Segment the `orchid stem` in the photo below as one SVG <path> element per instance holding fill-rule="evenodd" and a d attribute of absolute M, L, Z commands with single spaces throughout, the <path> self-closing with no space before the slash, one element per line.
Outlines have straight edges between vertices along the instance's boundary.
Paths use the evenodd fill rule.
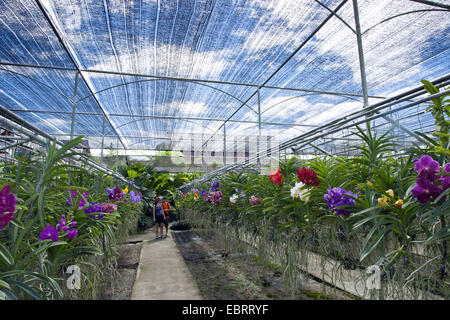
<path fill-rule="evenodd" d="M 440 279 L 442 280 L 446 274 L 446 267 L 447 249 L 447 240 L 443 240 L 442 243 L 443 247 L 441 264 L 440 269 L 441 273 L 440 275 Z M 446 226 L 446 222 L 444 216 L 441 216 L 440 219 L 441 225 L 441 229 L 444 229 Z"/>

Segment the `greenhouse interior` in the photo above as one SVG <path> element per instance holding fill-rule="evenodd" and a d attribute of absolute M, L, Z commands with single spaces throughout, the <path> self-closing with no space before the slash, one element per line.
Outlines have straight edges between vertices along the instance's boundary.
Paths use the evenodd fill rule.
<path fill-rule="evenodd" d="M 0 0 L 0 300 L 450 300 L 450 293 L 450 63 L 450 0 L 387 0 Z"/>

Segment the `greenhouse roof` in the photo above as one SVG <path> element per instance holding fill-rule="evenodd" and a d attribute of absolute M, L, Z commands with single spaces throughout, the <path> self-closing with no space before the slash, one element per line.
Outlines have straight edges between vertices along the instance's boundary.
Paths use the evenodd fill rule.
<path fill-rule="evenodd" d="M 0 0 L 0 105 L 48 133 L 64 139 L 71 135 L 88 135 L 91 147 L 99 145 L 103 134 L 105 145 L 120 144 L 120 148 L 155 150 L 165 139 L 190 133 L 203 134 L 203 142 L 216 141 L 219 146 L 222 142 L 217 137 L 226 128 L 226 134 L 245 135 L 263 134 L 276 137 L 281 142 L 306 133 L 339 117 L 350 114 L 419 85 L 421 79 L 431 80 L 448 75 L 450 68 L 450 1 L 370 0 L 351 1 L 333 0 L 310 1 L 282 0 L 129 0 Z M 402 127 L 424 132 L 433 130 L 433 118 L 423 113 L 426 103 L 390 114 L 390 119 L 401 120 Z M 389 122 L 382 118 L 378 123 L 380 130 L 389 129 Z M 360 72 L 363 59 L 367 93 Z M 348 144 L 347 131 L 337 134 Z M 338 136 L 331 136 L 331 140 L 338 145 Z"/>

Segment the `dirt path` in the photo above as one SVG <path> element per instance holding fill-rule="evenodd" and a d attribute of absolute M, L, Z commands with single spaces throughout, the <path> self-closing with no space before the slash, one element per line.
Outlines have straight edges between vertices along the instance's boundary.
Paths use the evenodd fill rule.
<path fill-rule="evenodd" d="M 328 288 L 324 288 L 322 284 L 310 278 L 303 279 L 301 288 L 294 294 L 287 293 L 283 287 L 280 267 L 274 264 L 258 261 L 255 255 L 234 253 L 224 254 L 224 250 L 218 247 L 212 239 L 202 239 L 194 231 L 171 231 L 174 237 L 182 256 L 195 280 L 204 299 L 211 300 L 268 300 L 286 300 L 290 299 L 305 300 L 328 299 L 349 299 L 345 294 L 336 293 Z"/>

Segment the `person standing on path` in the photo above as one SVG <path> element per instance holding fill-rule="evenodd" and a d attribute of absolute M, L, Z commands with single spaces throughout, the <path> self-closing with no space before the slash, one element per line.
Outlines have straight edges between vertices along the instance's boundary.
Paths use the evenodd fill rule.
<path fill-rule="evenodd" d="M 153 220 L 155 223 L 156 229 L 155 234 L 156 232 L 156 237 L 155 239 L 163 238 L 163 225 L 165 221 L 165 217 L 162 206 L 160 197 L 156 197 L 155 205 L 153 209 Z M 158 236 L 158 228 L 160 231 L 160 236 Z"/>
<path fill-rule="evenodd" d="M 164 221 L 166 233 L 165 236 L 166 238 L 168 235 L 168 228 L 169 216 L 170 212 L 172 209 L 169 203 L 167 202 L 165 197 L 162 197 L 162 204 L 165 217 L 165 221 Z"/>

